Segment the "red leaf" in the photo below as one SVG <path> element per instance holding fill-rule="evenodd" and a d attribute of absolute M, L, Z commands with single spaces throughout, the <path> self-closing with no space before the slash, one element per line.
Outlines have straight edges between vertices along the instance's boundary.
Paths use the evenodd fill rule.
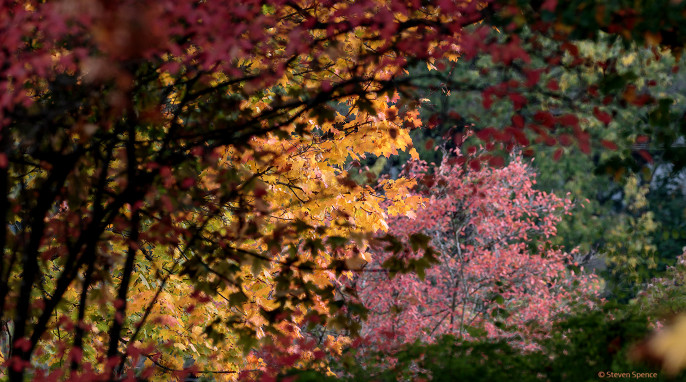
<path fill-rule="evenodd" d="M 332 90 L 332 86 L 330 82 L 331 81 L 325 80 L 321 82 L 321 87 L 322 91 L 327 92 L 328 92 Z"/>
<path fill-rule="evenodd" d="M 512 93 L 508 95 L 513 104 L 514 109 L 516 110 L 520 110 L 523 106 L 527 104 L 528 100 L 523 96 L 520 94 L 514 93 Z"/>
<path fill-rule="evenodd" d="M 481 168 L 481 164 L 479 160 L 478 159 L 476 160 L 471 160 L 469 163 L 470 168 L 475 171 L 479 171 Z"/>
<path fill-rule="evenodd" d="M 529 141 L 525 134 L 520 131 L 514 131 L 513 134 L 517 143 L 523 146 L 528 146 L 530 142 Z"/>
<path fill-rule="evenodd" d="M 564 126 L 573 127 L 579 126 L 578 125 L 578 119 L 576 115 L 570 114 L 566 114 L 557 118 L 558 123 L 559 123 Z"/>
<path fill-rule="evenodd" d="M 649 142 L 649 137 L 645 135 L 639 135 L 638 137 L 637 135 L 635 142 L 639 144 L 641 144 Z"/>
<path fill-rule="evenodd" d="M 435 114 L 428 119 L 427 126 L 430 129 L 432 129 L 436 127 L 439 124 L 440 120 L 439 116 Z"/>
<path fill-rule="evenodd" d="M 527 146 L 529 143 L 529 141 L 524 133 L 521 129 L 519 129 L 512 127 L 506 127 L 506 132 L 517 141 L 517 143 L 523 146 Z"/>
<path fill-rule="evenodd" d="M 607 140 L 601 140 L 601 144 L 606 148 L 613 151 L 618 149 L 618 147 L 614 142 Z"/>
<path fill-rule="evenodd" d="M 591 150 L 590 143 L 587 139 L 583 139 L 578 141 L 578 145 L 580 149 L 583 153 L 590 154 Z"/>
<path fill-rule="evenodd" d="M 594 107 L 594 108 L 593 112 L 595 117 L 600 121 L 607 125 L 612 121 L 612 116 L 608 113 L 601 110 L 597 107 Z"/>
<path fill-rule="evenodd" d="M 493 103 L 493 101 L 490 94 L 484 94 L 482 100 L 482 106 L 486 109 L 490 109 Z"/>
<path fill-rule="evenodd" d="M 641 94 L 631 101 L 631 103 L 638 106 L 642 106 L 648 103 L 650 103 L 654 101 L 653 97 L 647 94 Z"/>
<path fill-rule="evenodd" d="M 651 155 L 645 150 L 639 150 L 638 153 L 643 159 L 650 163 L 654 162 L 653 161 L 653 159 Z"/>
<path fill-rule="evenodd" d="M 264 184 L 257 184 L 255 187 L 253 192 L 255 197 L 260 198 L 266 195 L 267 195 L 267 190 Z"/>
<path fill-rule="evenodd" d="M 485 128 L 475 133 L 476 136 L 480 139 L 484 141 L 489 141 L 494 136 L 495 130 L 495 129 L 488 127 L 490 128 Z"/>
<path fill-rule="evenodd" d="M 68 356 L 69 360 L 73 362 L 80 363 L 82 359 L 83 355 L 83 353 L 82 349 L 77 347 L 73 347 L 70 351 L 69 355 Z"/>
<path fill-rule="evenodd" d="M 534 115 L 534 120 L 543 125 L 549 128 L 553 127 L 555 123 L 555 120 L 552 114 L 548 112 L 544 111 L 537 111 Z"/>
<path fill-rule="evenodd" d="M 17 372 L 21 372 L 24 369 L 30 365 L 30 363 L 23 361 L 20 357 L 16 356 L 12 356 L 9 360 L 8 364 L 12 369 L 13 370 Z"/>
<path fill-rule="evenodd" d="M 546 61 L 550 66 L 554 66 L 560 64 L 561 60 L 561 57 L 558 55 L 554 56 L 551 56 L 546 59 Z"/>
<path fill-rule="evenodd" d="M 545 0 L 543 4 L 541 6 L 541 10 L 545 10 L 550 12 L 554 12 L 557 6 L 557 0 Z"/>
<path fill-rule="evenodd" d="M 489 159 L 489 165 L 492 167 L 503 167 L 504 165 L 504 160 L 502 157 L 498 156 L 494 156 Z"/>
<path fill-rule="evenodd" d="M 598 90 L 598 86 L 596 85 L 591 85 L 590 87 L 589 85 L 588 91 L 591 96 L 596 97 L 599 95 Z"/>
<path fill-rule="evenodd" d="M 522 129 L 524 128 L 524 118 L 519 114 L 517 114 L 513 116 L 512 119 L 513 126 L 517 128 Z"/>
<path fill-rule="evenodd" d="M 553 159 L 556 161 L 559 161 L 563 153 L 563 149 L 562 148 L 558 148 L 554 153 L 553 155 Z"/>
<path fill-rule="evenodd" d="M 566 51 L 570 53 L 572 56 L 576 57 L 580 54 L 579 53 L 577 46 L 572 44 L 568 42 L 566 42 L 561 45 L 561 49 Z"/>
<path fill-rule="evenodd" d="M 578 57 L 574 59 L 570 65 L 570 67 L 578 66 L 584 63 L 586 61 L 583 58 L 579 57 Z"/>
<path fill-rule="evenodd" d="M 566 146 L 572 145 L 573 141 L 572 137 L 568 134 L 563 134 L 559 136 L 558 139 L 561 145 Z"/>
<path fill-rule="evenodd" d="M 526 79 L 525 86 L 530 88 L 534 86 L 539 82 L 541 74 L 543 71 L 543 69 L 539 69 L 535 70 L 524 70 L 524 75 L 525 73 Z"/>
<path fill-rule="evenodd" d="M 432 139 L 430 139 L 426 141 L 425 145 L 425 149 L 428 150 L 432 150 L 434 147 L 434 140 Z"/>
<path fill-rule="evenodd" d="M 435 183 L 435 178 L 433 175 L 429 174 L 428 174 L 424 176 L 422 180 L 422 183 L 428 188 L 432 187 Z"/>
<path fill-rule="evenodd" d="M 549 90 L 554 91 L 558 91 L 559 89 L 558 81 L 550 79 L 552 80 L 549 80 L 546 86 Z"/>
<path fill-rule="evenodd" d="M 497 85 L 498 86 L 493 86 L 489 87 L 486 91 L 490 91 L 491 92 L 495 95 L 500 98 L 504 97 L 507 93 L 507 84 L 508 83 L 504 82 Z"/>
<path fill-rule="evenodd" d="M 188 177 L 182 180 L 180 187 L 185 190 L 191 188 L 195 183 L 195 179 L 191 177 Z"/>
<path fill-rule="evenodd" d="M 31 347 L 31 342 L 28 338 L 24 337 L 19 339 L 14 342 L 14 348 L 19 349 L 20 349 L 25 352 L 29 351 Z"/>

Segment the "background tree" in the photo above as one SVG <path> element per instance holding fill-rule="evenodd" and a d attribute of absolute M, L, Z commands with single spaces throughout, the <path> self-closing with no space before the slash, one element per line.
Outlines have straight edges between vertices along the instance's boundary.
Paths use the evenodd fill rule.
<path fill-rule="evenodd" d="M 568 249 L 579 248 L 578 260 L 601 273 L 606 273 L 606 296 L 626 300 L 634 298 L 643 285 L 673 262 L 683 246 L 683 158 L 683 101 L 680 91 L 683 73 L 673 70 L 683 64 L 669 53 L 625 43 L 617 36 L 600 34 L 597 41 L 582 41 L 575 44 L 576 59 L 568 50 L 568 40 L 558 41 L 527 29 L 521 35 L 530 37 L 523 45 L 540 69 L 533 74 L 543 86 L 523 87 L 527 75 L 515 65 L 494 65 L 489 53 L 447 64 L 438 77 L 445 77 L 445 85 L 431 87 L 432 82 L 426 79 L 422 117 L 432 129 L 418 129 L 411 133 L 420 157 L 429 161 L 440 161 L 443 152 L 434 146 L 456 147 L 465 131 L 476 130 L 477 136 L 466 141 L 464 151 L 482 146 L 499 155 L 504 147 L 494 144 L 494 140 L 502 139 L 529 148 L 523 150 L 525 155 L 535 155 L 534 167 L 538 173 L 537 189 L 562 195 L 569 193 L 578 202 L 573 214 L 566 215 L 558 226 L 559 232 L 554 241 Z M 639 105 L 613 95 L 625 86 L 635 101 L 636 91 L 665 98 Z M 645 203 L 637 210 L 627 193 L 629 179 L 637 180 L 639 188 L 647 190 Z M 506 96 L 506 89 L 513 85 L 528 101 L 512 117 L 514 103 Z M 580 129 L 590 137 L 588 146 L 579 145 L 574 129 Z M 542 63 L 556 58 L 560 50 L 563 64 L 553 69 Z M 645 246 L 619 247 L 627 241 L 639 237 Z M 631 225 L 640 218 L 650 216 L 655 225 Z M 436 71 L 419 67 L 415 69 L 418 76 L 429 76 Z M 547 134 L 542 137 L 529 131 L 528 123 L 539 124 L 534 128 Z M 449 83 L 461 84 L 466 91 L 450 90 Z M 559 123 L 566 114 L 571 125 Z M 484 103 L 484 94 L 490 94 L 490 102 Z M 403 159 L 394 159 L 392 165 L 397 166 Z M 500 90 L 493 87 L 493 83 L 502 85 Z M 497 126 L 508 126 L 503 133 Z M 577 59 L 584 64 L 572 65 Z M 590 156 L 583 151 L 594 150 Z"/>
<path fill-rule="evenodd" d="M 361 301 L 370 309 L 363 333 L 373 338 L 372 342 L 384 349 L 393 349 L 397 344 L 429 339 L 448 334 L 464 339 L 480 338 L 481 331 L 489 338 L 507 338 L 526 347 L 534 346 L 536 340 L 547 335 L 556 316 L 579 304 L 590 303 L 600 287 L 593 277 L 568 271 L 567 266 L 573 262 L 572 256 L 553 246 L 551 242 L 556 233 L 555 225 L 571 207 L 570 201 L 534 189 L 535 177 L 530 167 L 515 157 L 509 165 L 500 169 L 465 169 L 460 164 L 466 159 L 458 153 L 456 157 L 445 158 L 440 166 L 433 168 L 420 161 L 409 165 L 410 176 L 419 181 L 414 191 L 427 200 L 412 215 L 395 217 L 390 222 L 390 230 L 409 240 L 418 232 L 424 232 L 431 240 L 431 245 L 440 252 L 439 263 L 418 274 L 397 275 L 387 272 L 364 273 L 355 282 Z M 380 264 L 400 261 L 388 253 L 377 254 L 369 267 L 378 269 Z"/>

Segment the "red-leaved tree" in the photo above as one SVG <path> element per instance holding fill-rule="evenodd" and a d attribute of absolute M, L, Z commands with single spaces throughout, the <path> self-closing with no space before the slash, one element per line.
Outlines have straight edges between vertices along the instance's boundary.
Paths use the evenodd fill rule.
<path fill-rule="evenodd" d="M 505 167 L 476 169 L 463 165 L 464 161 L 458 156 L 433 167 L 422 162 L 414 162 L 409 169 L 410 175 L 420 181 L 415 192 L 425 197 L 425 204 L 412 216 L 398 216 L 390 220 L 390 232 L 408 238 L 420 231 L 430 237 L 432 246 L 441 252 L 440 263 L 428 269 L 425 274 L 411 274 L 391 275 L 387 272 L 363 272 L 356 281 L 360 298 L 370 309 L 369 319 L 366 323 L 366 334 L 384 349 L 392 349 L 396 344 L 448 334 L 469 340 L 474 332 L 485 332 L 491 338 L 510 339 L 525 346 L 534 346 L 535 339 L 545 335 L 555 315 L 569 310 L 573 305 L 590 301 L 588 297 L 596 295 L 599 287 L 594 276 L 576 273 L 567 266 L 573 261 L 570 254 L 552 246 L 550 240 L 556 233 L 555 225 L 572 205 L 572 201 L 534 189 L 535 175 L 529 166 L 517 156 Z M 390 253 L 380 253 L 366 269 L 373 269 L 390 258 Z"/>

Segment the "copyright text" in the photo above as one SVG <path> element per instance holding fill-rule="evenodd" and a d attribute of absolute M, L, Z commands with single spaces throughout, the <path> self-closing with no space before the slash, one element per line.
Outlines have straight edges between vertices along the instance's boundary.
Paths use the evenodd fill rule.
<path fill-rule="evenodd" d="M 657 378 L 658 373 L 654 372 L 653 373 L 647 372 L 634 372 L 636 371 L 628 372 L 621 372 L 603 371 L 599 371 L 597 374 L 599 378 L 610 379 L 628 378 L 635 379 L 640 379 Z"/>

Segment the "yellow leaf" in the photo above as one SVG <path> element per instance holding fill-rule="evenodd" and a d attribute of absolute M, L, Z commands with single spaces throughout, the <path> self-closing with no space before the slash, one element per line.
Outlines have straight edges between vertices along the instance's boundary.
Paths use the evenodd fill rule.
<path fill-rule="evenodd" d="M 679 315 L 674 323 L 658 332 L 648 343 L 649 348 L 655 357 L 662 360 L 662 365 L 665 372 L 671 375 L 675 375 L 686 367 L 686 314 Z"/>

